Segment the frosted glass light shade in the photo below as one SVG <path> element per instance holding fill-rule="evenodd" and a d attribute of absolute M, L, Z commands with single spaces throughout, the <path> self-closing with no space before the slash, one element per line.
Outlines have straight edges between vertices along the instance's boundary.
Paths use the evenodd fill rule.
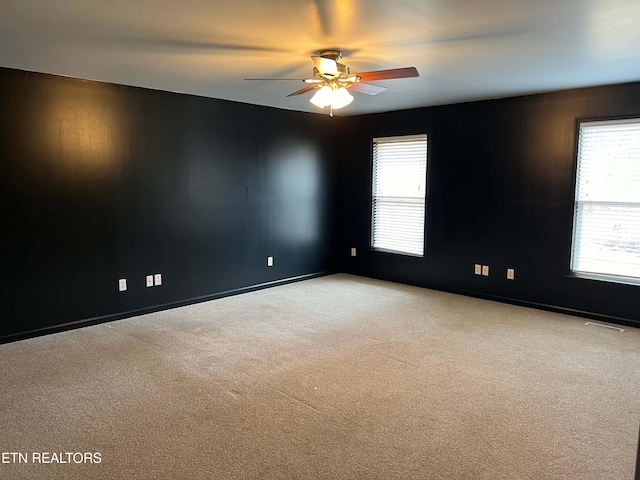
<path fill-rule="evenodd" d="M 330 106 L 334 109 L 340 109 L 350 104 L 353 100 L 353 96 L 343 87 L 337 88 L 328 86 L 324 86 L 318 90 L 310 100 L 311 103 L 321 108 L 328 106 Z"/>
<path fill-rule="evenodd" d="M 331 104 L 333 93 L 332 89 L 328 86 L 323 86 L 322 88 L 318 89 L 314 96 L 310 100 L 311 103 L 321 108 L 323 108 Z"/>
<path fill-rule="evenodd" d="M 331 105 L 333 109 L 339 109 L 344 107 L 348 105 L 353 101 L 354 97 L 343 87 L 333 90 L 333 96 L 331 100 Z"/>

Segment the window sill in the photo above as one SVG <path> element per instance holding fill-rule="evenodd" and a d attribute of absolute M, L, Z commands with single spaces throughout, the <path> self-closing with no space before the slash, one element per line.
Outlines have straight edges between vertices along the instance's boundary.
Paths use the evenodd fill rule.
<path fill-rule="evenodd" d="M 577 272 L 573 272 L 566 277 L 572 278 L 592 280 L 613 283 L 635 286 L 640 286 L 640 278 L 628 277 L 609 275 L 590 273 Z"/>
<path fill-rule="evenodd" d="M 370 251 L 373 252 L 387 254 L 398 255 L 416 258 L 424 258 L 424 255 L 414 254 L 415 253 L 410 253 L 399 251 L 390 250 L 374 248 L 370 248 Z"/>

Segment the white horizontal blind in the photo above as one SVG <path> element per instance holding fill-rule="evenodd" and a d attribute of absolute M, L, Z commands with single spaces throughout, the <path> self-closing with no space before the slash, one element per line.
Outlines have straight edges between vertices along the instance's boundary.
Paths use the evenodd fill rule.
<path fill-rule="evenodd" d="M 572 249 L 571 270 L 576 273 L 623 277 L 640 280 L 640 119 L 582 123 L 580 127 L 576 189 L 576 201 Z"/>
<path fill-rule="evenodd" d="M 427 135 L 413 135 L 411 136 L 379 138 L 373 140 L 373 152 L 372 245 L 373 249 L 424 256 L 425 205 L 426 191 Z"/>

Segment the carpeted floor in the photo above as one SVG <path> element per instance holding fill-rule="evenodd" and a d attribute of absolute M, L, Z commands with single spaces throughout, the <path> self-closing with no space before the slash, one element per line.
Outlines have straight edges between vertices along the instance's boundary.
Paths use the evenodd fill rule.
<path fill-rule="evenodd" d="M 622 332 L 586 325 L 584 319 L 358 277 L 340 274 L 0 346 L 0 451 L 0 478 L 299 479 L 604 479 L 633 479 L 640 413 L 640 329 L 627 328 Z M 71 463 L 33 463 L 55 458 Z"/>

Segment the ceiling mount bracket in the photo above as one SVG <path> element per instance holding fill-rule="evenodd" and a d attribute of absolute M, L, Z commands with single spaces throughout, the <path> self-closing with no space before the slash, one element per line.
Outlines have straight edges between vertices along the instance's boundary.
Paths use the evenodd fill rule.
<path fill-rule="evenodd" d="M 320 56 L 329 59 L 336 61 L 340 60 L 343 56 L 342 51 L 338 49 L 326 49 L 328 50 L 324 50 L 320 51 Z"/>

